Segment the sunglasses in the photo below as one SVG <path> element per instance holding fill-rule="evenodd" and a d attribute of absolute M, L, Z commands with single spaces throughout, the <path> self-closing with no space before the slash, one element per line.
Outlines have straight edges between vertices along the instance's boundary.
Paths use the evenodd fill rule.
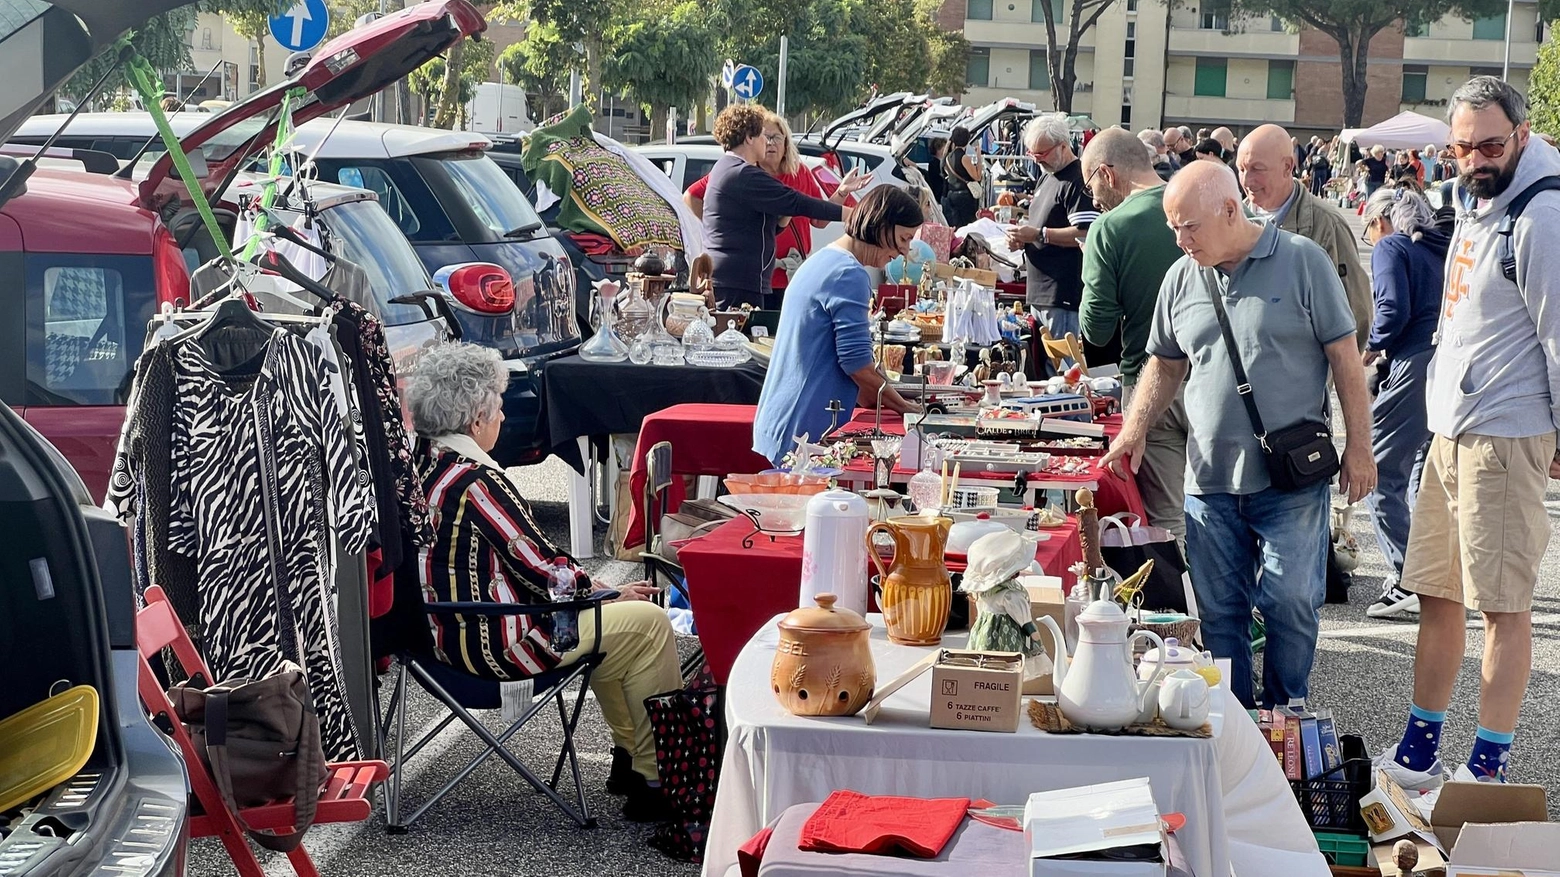
<path fill-rule="evenodd" d="M 1486 158 L 1495 159 L 1502 157 L 1505 153 L 1507 144 L 1513 139 L 1518 130 L 1514 129 L 1511 133 L 1502 139 L 1485 141 L 1477 144 L 1451 143 L 1450 148 L 1456 158 L 1461 159 L 1469 157 L 1476 150 Z"/>

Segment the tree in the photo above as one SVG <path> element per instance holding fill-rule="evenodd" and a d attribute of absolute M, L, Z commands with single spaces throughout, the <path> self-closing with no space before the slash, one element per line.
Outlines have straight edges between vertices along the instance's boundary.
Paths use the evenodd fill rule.
<path fill-rule="evenodd" d="M 716 45 L 716 32 L 711 28 L 706 10 L 697 0 L 683 0 L 672 5 L 651 4 L 609 30 L 608 38 L 612 51 L 603 72 L 603 81 L 610 88 L 623 90 L 650 107 L 652 137 L 664 130 L 668 108 L 675 107 L 689 109 L 701 103 L 721 62 Z"/>
<path fill-rule="evenodd" d="M 1047 34 L 1047 50 L 1046 59 L 1054 110 L 1071 114 L 1076 83 L 1076 64 L 1080 40 L 1115 2 L 1115 0 L 1071 0 L 1066 43 L 1058 46 L 1057 15 L 1061 9 L 1063 0 L 1033 0 L 1042 6 Z"/>
<path fill-rule="evenodd" d="M 463 118 L 465 108 L 475 97 L 477 84 L 485 79 L 492 64 L 494 49 L 491 41 L 467 38 L 452 46 L 443 58 L 435 57 L 424 64 L 407 77 L 411 90 L 423 97 L 425 105 L 433 107 L 432 127 L 451 128 Z"/>
<path fill-rule="evenodd" d="M 629 5 L 628 0 L 504 0 L 495 5 L 489 14 L 492 18 L 526 20 L 533 26 L 543 25 L 562 43 L 582 46 L 587 95 L 598 92 L 602 85 L 602 74 L 607 48 L 605 37 L 608 23 L 615 21 Z"/>
<path fill-rule="evenodd" d="M 567 72 L 577 66 L 578 60 L 571 49 L 555 39 L 550 40 L 538 35 L 539 27 L 533 26 L 527 29 L 526 37 L 506 48 L 496 59 L 502 81 L 520 86 L 527 92 L 533 117 L 539 122 L 567 110 Z"/>
<path fill-rule="evenodd" d="M 1530 110 L 1530 121 L 1534 131 L 1560 136 L 1560 43 L 1553 39 L 1545 41 L 1539 48 L 1536 63 L 1531 72 L 1527 96 Z"/>
<path fill-rule="evenodd" d="M 266 44 L 265 38 L 269 31 L 270 10 L 261 8 L 228 11 L 225 16 L 236 34 L 246 40 L 255 41 L 257 46 L 256 80 L 258 89 L 264 89 L 267 84 L 265 52 Z"/>
<path fill-rule="evenodd" d="M 1454 12 L 1472 19 L 1506 9 L 1506 0 L 1233 0 L 1231 12 L 1259 16 L 1273 16 L 1317 29 L 1334 40 L 1339 47 L 1345 127 L 1359 127 L 1362 123 L 1368 85 L 1366 77 L 1370 43 L 1377 34 L 1395 23 L 1412 24 L 1432 22 Z"/>

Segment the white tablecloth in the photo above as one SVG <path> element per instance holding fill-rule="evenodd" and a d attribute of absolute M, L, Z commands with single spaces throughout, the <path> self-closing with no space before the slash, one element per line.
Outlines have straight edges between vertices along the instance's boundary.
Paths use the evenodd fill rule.
<path fill-rule="evenodd" d="M 1222 877 L 1233 872 L 1248 877 L 1269 873 L 1267 850 L 1285 851 L 1285 875 L 1329 877 L 1328 870 L 1270 749 L 1234 697 L 1227 697 L 1222 734 L 1210 740 L 1044 734 L 1023 719 L 1016 734 L 929 729 L 930 676 L 929 672 L 891 697 L 871 727 L 860 718 L 812 719 L 793 716 L 781 709 L 769 686 L 769 672 L 778 637 L 774 622 L 765 625 L 744 648 L 729 675 L 726 712 L 730 732 L 702 872 L 705 877 L 722 877 L 736 861 L 736 848 L 791 805 L 822 800 L 836 788 L 871 794 L 931 797 L 966 796 L 1019 805 L 1033 792 L 1148 776 L 1161 810 L 1186 814 L 1188 826 L 1177 837 L 1198 877 Z M 880 684 L 885 684 L 920 659 L 929 650 L 889 643 L 880 616 L 872 615 L 872 649 Z M 963 633 L 944 636 L 943 646 L 962 646 Z"/>

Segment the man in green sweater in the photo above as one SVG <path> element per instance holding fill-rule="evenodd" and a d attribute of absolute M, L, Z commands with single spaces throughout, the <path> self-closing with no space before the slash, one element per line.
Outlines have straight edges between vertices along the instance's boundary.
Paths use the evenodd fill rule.
<path fill-rule="evenodd" d="M 1146 147 L 1128 131 L 1112 127 L 1096 135 L 1083 152 L 1081 171 L 1102 215 L 1093 225 L 1084 248 L 1080 321 L 1085 340 L 1102 346 L 1120 331 L 1122 351 L 1120 366 L 1124 385 L 1123 404 L 1130 408 L 1134 386 L 1147 358 L 1145 351 L 1157 297 L 1166 272 L 1183 254 L 1168 226 L 1163 204 L 1165 185 L 1153 169 Z M 1149 433 L 1137 477 L 1150 524 L 1171 530 L 1180 540 L 1185 538 L 1184 489 L 1187 437 L 1186 413 L 1179 396 Z"/>

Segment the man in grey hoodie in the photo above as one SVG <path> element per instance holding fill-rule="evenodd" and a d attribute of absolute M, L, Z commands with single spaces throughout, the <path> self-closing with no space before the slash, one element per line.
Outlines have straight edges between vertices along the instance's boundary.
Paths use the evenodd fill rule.
<path fill-rule="evenodd" d="M 1531 669 L 1531 605 L 1539 564 L 1550 538 L 1549 520 L 1543 503 L 1548 478 L 1557 475 L 1556 432 L 1560 425 L 1560 245 L 1560 191 L 1541 192 L 1526 206 L 1511 235 L 1515 282 L 1502 273 L 1500 227 L 1514 198 L 1543 177 L 1560 174 L 1560 152 L 1530 134 L 1525 99 L 1498 78 L 1480 75 L 1457 90 L 1449 101 L 1452 148 L 1458 163 L 1456 231 L 1450 244 L 1435 351 L 1428 370 L 1428 425 L 1434 436 L 1413 515 L 1401 586 L 1421 596 L 1421 611 L 1412 706 L 1403 738 L 1378 760 L 1400 785 L 1411 791 L 1438 787 L 1445 777 L 1438 754 L 1440 732 L 1465 650 L 1465 606 L 1482 613 L 1486 633 L 1478 727 L 1471 755 L 1457 777 L 1503 783 L 1512 736 Z"/>

